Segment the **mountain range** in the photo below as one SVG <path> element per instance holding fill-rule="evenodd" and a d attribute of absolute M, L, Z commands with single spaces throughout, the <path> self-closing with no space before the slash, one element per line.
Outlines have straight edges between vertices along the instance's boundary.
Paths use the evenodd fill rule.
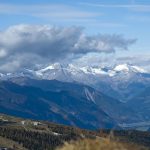
<path fill-rule="evenodd" d="M 78 67 L 71 64 L 63 65 L 56 63 L 44 67 L 33 70 L 26 69 L 13 73 L 0 73 L 0 110 L 2 113 L 6 113 L 27 118 L 39 119 L 52 121 L 69 125 L 77 126 L 83 128 L 88 128 L 92 129 L 101 128 L 121 128 L 122 125 L 136 123 L 144 122 L 147 125 L 150 120 L 150 113 L 149 105 L 150 101 L 149 97 L 150 77 L 150 73 L 146 70 L 140 67 L 128 64 L 121 64 L 110 67 L 101 67 L 97 66 L 91 67 L 88 66 L 84 67 Z"/>

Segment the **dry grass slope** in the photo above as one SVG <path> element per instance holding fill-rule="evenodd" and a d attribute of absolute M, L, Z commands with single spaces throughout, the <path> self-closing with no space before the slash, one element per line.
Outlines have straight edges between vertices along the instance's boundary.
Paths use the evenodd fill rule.
<path fill-rule="evenodd" d="M 95 140 L 87 139 L 83 139 L 85 140 L 76 141 L 78 142 L 64 143 L 66 144 L 62 147 L 57 149 L 58 150 L 147 150 L 146 148 L 137 146 L 138 145 L 133 145 L 129 144 L 131 145 L 115 142 L 111 141 L 108 139 L 101 140 L 97 139 Z"/>

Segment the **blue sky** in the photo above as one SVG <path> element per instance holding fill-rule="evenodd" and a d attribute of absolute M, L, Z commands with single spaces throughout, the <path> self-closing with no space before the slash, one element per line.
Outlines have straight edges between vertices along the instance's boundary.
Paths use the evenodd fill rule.
<path fill-rule="evenodd" d="M 149 38 L 150 32 L 149 28 L 150 24 L 150 3 L 146 0 L 106 0 L 82 0 L 84 1 L 79 0 L 73 1 L 75 0 L 21 0 L 23 1 L 17 0 L 1 0 L 0 3 L 1 7 L 4 7 L 4 10 L 0 9 L 0 18 L 2 21 L 0 25 L 0 28 L 4 28 L 11 25 L 23 23 L 28 24 L 52 24 L 61 26 L 68 26 L 72 25 L 81 26 L 85 27 L 87 33 L 93 33 L 114 33 L 123 34 L 128 37 L 137 38 L 138 40 L 133 49 L 137 49 L 139 51 L 149 52 Z M 32 12 L 32 6 L 36 6 L 35 7 Z M 27 12 L 29 8 L 31 13 L 31 14 Z M 24 7 L 24 9 L 19 9 L 19 7 Z M 45 10 L 44 10 L 46 6 L 49 7 Z M 49 12 L 49 14 L 45 14 Z"/>
<path fill-rule="evenodd" d="M 149 55 L 150 47 L 149 41 L 150 37 L 150 1 L 146 0 L 85 0 L 20 0 L 0 0 L 0 21 L 1 19 L 0 28 L 1 30 L 5 30 L 7 27 L 18 24 L 44 25 L 54 25 L 62 27 L 79 26 L 83 27 L 85 33 L 89 35 L 102 34 L 120 34 L 127 38 L 132 39 L 137 39 L 136 43 L 129 47 L 129 51 L 117 51 L 116 55 L 120 56 L 145 55 Z"/>

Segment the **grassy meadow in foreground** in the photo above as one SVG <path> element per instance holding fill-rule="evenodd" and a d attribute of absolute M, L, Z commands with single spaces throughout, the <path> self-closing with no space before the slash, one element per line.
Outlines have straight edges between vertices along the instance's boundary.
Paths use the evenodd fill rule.
<path fill-rule="evenodd" d="M 90 139 L 83 139 L 85 140 L 80 140 L 75 142 L 67 143 L 62 147 L 57 149 L 58 150 L 148 150 L 148 148 L 143 147 L 133 144 L 129 144 L 121 143 L 113 141 L 111 141 L 108 139 L 104 139 L 102 140 L 98 139 L 94 140 Z"/>

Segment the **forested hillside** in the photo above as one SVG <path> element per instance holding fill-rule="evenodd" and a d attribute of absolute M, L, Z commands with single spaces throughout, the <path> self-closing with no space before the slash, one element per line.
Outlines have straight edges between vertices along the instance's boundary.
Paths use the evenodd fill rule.
<path fill-rule="evenodd" d="M 102 141 L 108 141 L 111 143 L 110 144 L 114 142 L 125 146 L 132 145 L 139 148 L 149 149 L 150 145 L 150 133 L 148 132 L 134 131 L 129 131 L 117 130 L 113 131 L 109 130 L 102 130 L 102 129 L 94 131 L 87 130 L 76 128 L 74 127 L 61 125 L 48 122 L 38 121 L 19 118 L 9 116 L 1 114 L 0 117 L 0 139 L 3 139 L 3 140 L 0 140 L 0 147 L 3 146 L 14 149 L 19 150 L 19 149 L 26 150 L 53 150 L 57 148 L 61 148 L 64 144 L 64 143 L 74 141 L 79 141 L 87 139 L 89 139 L 89 145 L 91 139 L 92 141 L 91 145 L 94 141 L 92 140 L 100 141 L 97 143 L 105 144 L 106 143 Z M 4 139 L 2 138 L 5 138 L 5 145 L 4 143 Z M 6 144 L 8 139 L 8 145 Z"/>

